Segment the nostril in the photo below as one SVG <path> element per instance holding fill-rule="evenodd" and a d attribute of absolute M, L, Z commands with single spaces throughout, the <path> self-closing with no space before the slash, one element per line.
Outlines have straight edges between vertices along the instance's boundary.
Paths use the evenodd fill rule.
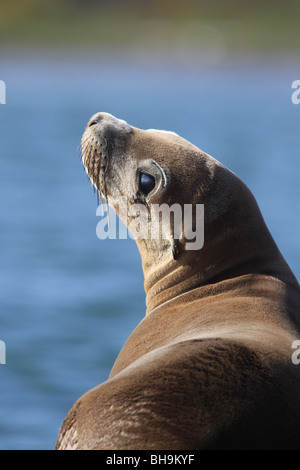
<path fill-rule="evenodd" d="M 91 127 L 96 124 L 98 124 L 99 121 L 95 119 L 95 120 L 92 121 L 89 125 L 89 127 Z"/>

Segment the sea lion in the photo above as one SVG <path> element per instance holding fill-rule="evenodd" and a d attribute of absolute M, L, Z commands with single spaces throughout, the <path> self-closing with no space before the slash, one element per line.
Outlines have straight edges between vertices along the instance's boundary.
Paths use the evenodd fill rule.
<path fill-rule="evenodd" d="M 300 449 L 300 368 L 291 361 L 293 341 L 300 339 L 300 290 L 298 282 L 281 254 L 268 230 L 253 195 L 240 179 L 216 160 L 174 133 L 136 128 L 106 113 L 98 113 L 90 119 L 82 139 L 82 157 L 85 168 L 93 184 L 117 211 L 120 200 L 126 195 L 130 205 L 137 203 L 148 209 L 155 204 L 204 204 L 204 246 L 198 250 L 188 250 L 184 230 L 178 239 L 172 238 L 172 231 L 166 229 L 166 237 L 158 239 L 137 239 L 144 273 L 147 309 L 145 317 L 127 340 L 114 365 L 107 381 L 88 392 L 78 400 L 68 414 L 59 433 L 56 449 L 167 450 L 190 449 Z"/>

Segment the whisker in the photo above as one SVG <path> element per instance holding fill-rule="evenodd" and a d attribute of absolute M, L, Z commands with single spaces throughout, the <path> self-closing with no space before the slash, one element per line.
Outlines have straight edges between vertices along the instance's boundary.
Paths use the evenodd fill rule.
<path fill-rule="evenodd" d="M 97 153 L 96 149 L 94 152 L 94 155 L 92 167 L 92 174 L 94 179 L 96 180 L 95 175 L 95 165 Z"/>
<path fill-rule="evenodd" d="M 107 205 L 107 210 L 108 226 L 110 229 L 110 217 L 109 206 L 107 193 L 106 180 L 106 173 L 107 169 L 106 156 L 104 156 L 105 166 L 104 164 L 103 177 L 103 181 L 104 185 L 103 190 L 104 197 Z"/>
<path fill-rule="evenodd" d="M 92 172 L 93 162 L 93 158 L 95 154 L 95 148 L 93 145 L 92 150 L 89 156 L 88 165 L 88 174 L 90 175 L 91 183 L 94 184 L 94 174 Z"/>
<path fill-rule="evenodd" d="M 80 145 L 80 149 L 82 153 L 83 151 L 83 150 L 87 148 L 89 146 L 87 142 L 82 142 L 81 140 Z"/>
<path fill-rule="evenodd" d="M 91 147 L 87 144 L 85 144 L 82 148 L 82 157 L 84 157 L 89 150 L 90 152 Z"/>
<path fill-rule="evenodd" d="M 88 136 L 84 136 L 81 138 L 81 142 L 84 143 L 91 140 L 91 137 L 87 135 Z"/>
<path fill-rule="evenodd" d="M 88 160 L 89 156 L 89 155 L 92 150 L 92 147 L 88 146 L 83 150 L 83 162 L 85 165 Z"/>
<path fill-rule="evenodd" d="M 93 187 L 93 190 L 97 197 L 97 205 L 101 204 L 103 208 L 104 201 L 108 203 L 106 180 L 106 174 L 107 168 L 106 161 L 106 157 L 100 149 L 107 146 L 106 140 L 100 142 L 90 136 L 83 136 L 80 142 L 78 149 L 83 164 L 84 170 L 87 174 L 90 181 Z M 109 211 L 108 212 L 108 224 L 110 224 Z"/>
<path fill-rule="evenodd" d="M 77 147 L 77 152 L 79 156 L 79 157 L 81 160 L 82 152 L 81 142 L 80 142 Z"/>
<path fill-rule="evenodd" d="M 88 145 L 89 139 L 85 138 L 85 139 L 82 138 L 80 142 L 79 147 L 81 150 Z"/>
<path fill-rule="evenodd" d="M 93 151 L 93 147 L 90 147 L 87 152 L 84 153 L 84 156 L 83 161 L 85 169 L 88 175 L 89 175 L 89 163 L 91 155 Z"/>
<path fill-rule="evenodd" d="M 103 173 L 101 173 L 102 163 L 103 154 L 104 153 L 100 152 L 99 159 L 98 177 L 99 183 L 99 194 L 102 208 L 103 206 L 103 202 L 101 194 L 101 190 L 102 182 Z"/>

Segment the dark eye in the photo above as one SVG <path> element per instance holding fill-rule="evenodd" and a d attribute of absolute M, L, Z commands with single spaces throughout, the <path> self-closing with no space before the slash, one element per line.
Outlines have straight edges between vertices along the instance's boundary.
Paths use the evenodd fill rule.
<path fill-rule="evenodd" d="M 140 172 L 139 173 L 139 188 L 141 192 L 145 195 L 147 195 L 154 189 L 155 185 L 155 181 L 154 177 L 146 173 Z"/>

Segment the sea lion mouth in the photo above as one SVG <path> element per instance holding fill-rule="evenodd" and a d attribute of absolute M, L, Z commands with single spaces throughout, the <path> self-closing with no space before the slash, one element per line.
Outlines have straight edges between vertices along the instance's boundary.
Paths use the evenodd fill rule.
<path fill-rule="evenodd" d="M 98 200 L 104 198 L 107 202 L 107 195 L 106 176 L 108 159 L 107 158 L 106 151 L 107 144 L 105 140 L 102 142 L 94 136 L 92 136 L 88 129 L 83 135 L 80 143 L 79 150 L 80 156 L 85 170 L 92 184 L 94 189 L 97 193 Z"/>

